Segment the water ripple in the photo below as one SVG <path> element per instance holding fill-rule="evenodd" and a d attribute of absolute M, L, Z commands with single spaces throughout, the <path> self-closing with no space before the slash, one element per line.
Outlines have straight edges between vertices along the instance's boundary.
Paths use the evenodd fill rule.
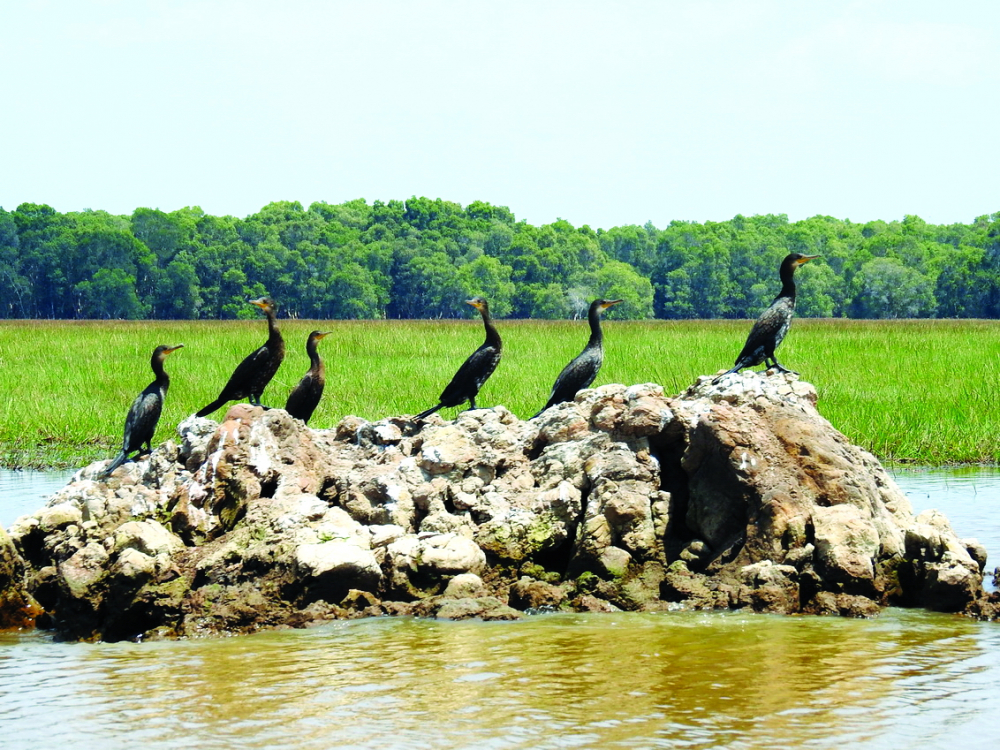
<path fill-rule="evenodd" d="M 249 638 L 142 644 L 53 644 L 38 636 L 7 637 L 0 642 L 0 720 L 28 746 L 133 747 L 330 747 L 451 748 L 666 747 L 885 747 L 887 737 L 920 739 L 923 747 L 950 747 L 963 735 L 974 745 L 990 719 L 987 708 L 1000 687 L 996 627 L 945 616 L 896 610 L 874 621 L 756 616 L 742 613 L 540 617 L 521 623 L 446 623 L 406 620 L 342 623 L 310 631 L 271 633 Z"/>

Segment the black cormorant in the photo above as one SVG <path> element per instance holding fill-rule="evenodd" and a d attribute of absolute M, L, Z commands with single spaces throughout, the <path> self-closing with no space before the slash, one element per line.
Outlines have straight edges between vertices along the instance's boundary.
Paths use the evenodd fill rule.
<path fill-rule="evenodd" d="M 465 302 L 479 310 L 483 320 L 486 334 L 485 341 L 476 351 L 472 353 L 459 369 L 451 381 L 441 394 L 437 405 L 416 415 L 415 420 L 421 420 L 443 407 L 455 407 L 469 400 L 471 410 L 476 408 L 475 399 L 480 389 L 496 368 L 500 360 L 502 352 L 501 338 L 494 326 L 490 315 L 487 301 L 482 297 L 476 297 Z"/>
<path fill-rule="evenodd" d="M 819 256 L 793 253 L 786 256 L 780 266 L 781 291 L 771 304 L 759 317 L 750 331 L 745 345 L 737 358 L 733 368 L 713 379 L 713 384 L 717 383 L 726 375 L 737 372 L 744 368 L 756 366 L 762 363 L 783 372 L 792 372 L 776 361 L 775 352 L 787 333 L 794 313 L 796 294 L 796 287 L 794 281 L 794 272 L 801 265 Z"/>
<path fill-rule="evenodd" d="M 125 423 L 123 444 L 120 452 L 103 473 L 109 475 L 127 460 L 129 454 L 134 451 L 141 451 L 144 444 L 146 453 L 151 452 L 151 441 L 154 435 L 168 388 L 170 380 L 164 369 L 164 361 L 167 356 L 184 345 L 180 344 L 175 346 L 158 345 L 153 351 L 150 362 L 155 378 L 135 399 L 131 405 Z"/>
<path fill-rule="evenodd" d="M 562 370 L 554 383 L 548 402 L 532 419 L 540 415 L 547 409 L 557 404 L 573 400 L 579 390 L 585 389 L 592 384 L 602 365 L 603 359 L 603 334 L 600 321 L 602 313 L 610 307 L 621 302 L 622 300 L 595 299 L 590 306 L 588 316 L 591 334 L 584 350 Z"/>
<path fill-rule="evenodd" d="M 318 342 L 331 333 L 315 330 L 310 333 L 307 339 L 306 350 L 310 360 L 310 368 L 291 392 L 286 402 L 285 409 L 290 415 L 307 423 L 312 415 L 320 400 L 325 386 L 325 368 L 317 350 Z"/>
<path fill-rule="evenodd" d="M 269 335 L 266 343 L 244 359 L 237 367 L 217 399 L 196 413 L 196 416 L 203 417 L 211 413 L 229 401 L 247 398 L 252 405 L 260 406 L 260 399 L 263 391 L 277 371 L 284 357 L 285 346 L 276 322 L 277 304 L 268 296 L 249 302 L 260 307 L 267 316 Z"/>

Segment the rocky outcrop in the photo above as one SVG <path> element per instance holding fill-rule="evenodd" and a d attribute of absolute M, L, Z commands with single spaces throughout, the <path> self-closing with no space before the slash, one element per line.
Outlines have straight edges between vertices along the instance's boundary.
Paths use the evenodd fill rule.
<path fill-rule="evenodd" d="M 35 618 L 42 612 L 29 594 L 24 587 L 25 566 L 12 541 L 5 531 L 0 527 L 0 630 L 12 630 L 34 627 Z"/>
<path fill-rule="evenodd" d="M 658 385 L 606 386 L 588 391 L 526 423 L 501 407 L 464 412 L 450 423 L 435 415 L 421 425 L 399 417 L 372 424 L 350 416 L 332 430 L 311 430 L 279 410 L 234 406 L 221 424 L 193 417 L 179 425 L 180 442 L 168 442 L 105 480 L 102 461 L 84 469 L 40 511 L 13 524 L 7 578 L 23 605 L 41 607 L 40 623 L 67 638 L 116 639 L 242 632 L 349 617 L 390 614 L 508 619 L 539 611 L 661 610 L 679 606 L 869 616 L 891 603 L 992 617 L 997 606 L 982 591 L 985 552 L 974 540 L 959 541 L 944 517 L 934 512 L 914 517 L 906 499 L 873 456 L 852 445 L 817 412 L 815 389 L 793 375 L 744 373 L 727 376 L 714 386 L 704 377 L 683 394 L 668 398 Z"/>

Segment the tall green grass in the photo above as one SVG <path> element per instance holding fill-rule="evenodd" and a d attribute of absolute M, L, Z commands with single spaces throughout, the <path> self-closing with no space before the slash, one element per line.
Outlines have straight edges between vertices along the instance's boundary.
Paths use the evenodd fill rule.
<path fill-rule="evenodd" d="M 156 441 L 172 438 L 177 423 L 216 397 L 237 363 L 265 340 L 267 326 L 261 321 L 210 322 L 22 321 L 0 323 L 0 464 L 9 467 L 72 466 L 112 454 L 119 448 L 125 414 L 134 396 L 152 379 L 148 359 L 156 344 L 186 344 L 166 361 L 172 381 Z M 997 367 L 1000 350 L 1000 321 L 838 321 L 797 319 L 778 359 L 818 387 L 820 411 L 847 436 L 885 460 L 927 464 L 1000 462 Z M 334 331 L 319 347 L 327 367 L 327 391 L 310 425 L 329 428 L 350 413 L 370 420 L 417 412 L 432 405 L 461 362 L 484 339 L 480 320 L 455 321 L 279 321 L 289 349 L 284 364 L 264 394 L 264 403 L 279 407 L 308 366 L 304 339 L 313 328 Z M 730 367 L 750 328 L 750 321 L 605 322 L 605 364 L 595 384 L 658 382 L 671 394 L 681 392 L 699 376 Z M 586 321 L 497 321 L 504 341 L 504 360 L 480 393 L 479 406 L 503 404 L 522 417 L 530 417 L 544 404 L 557 372 L 581 349 L 588 335 Z M 457 410 L 445 409 L 442 416 L 450 419 Z"/>

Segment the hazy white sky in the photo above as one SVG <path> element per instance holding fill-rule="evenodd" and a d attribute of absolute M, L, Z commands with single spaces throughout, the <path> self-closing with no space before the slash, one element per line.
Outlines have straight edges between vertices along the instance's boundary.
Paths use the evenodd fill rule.
<path fill-rule="evenodd" d="M 736 214 L 787 213 L 792 221 L 821 213 L 857 221 L 917 214 L 931 223 L 969 222 L 979 215 L 1000 211 L 1000 2 L 713 0 L 645 2 L 354 2 L 179 0 L 7 0 L 0 11 L 0 206 L 10 210 L 23 202 L 46 203 L 63 212 L 90 208 L 125 214 L 142 205 L 168 211 L 194 204 L 213 214 L 247 216 L 273 200 L 325 201 L 405 199 L 415 194 L 467 204 L 476 199 L 510 207 L 517 217 L 539 225 L 559 218 L 590 227 L 728 219 Z"/>

